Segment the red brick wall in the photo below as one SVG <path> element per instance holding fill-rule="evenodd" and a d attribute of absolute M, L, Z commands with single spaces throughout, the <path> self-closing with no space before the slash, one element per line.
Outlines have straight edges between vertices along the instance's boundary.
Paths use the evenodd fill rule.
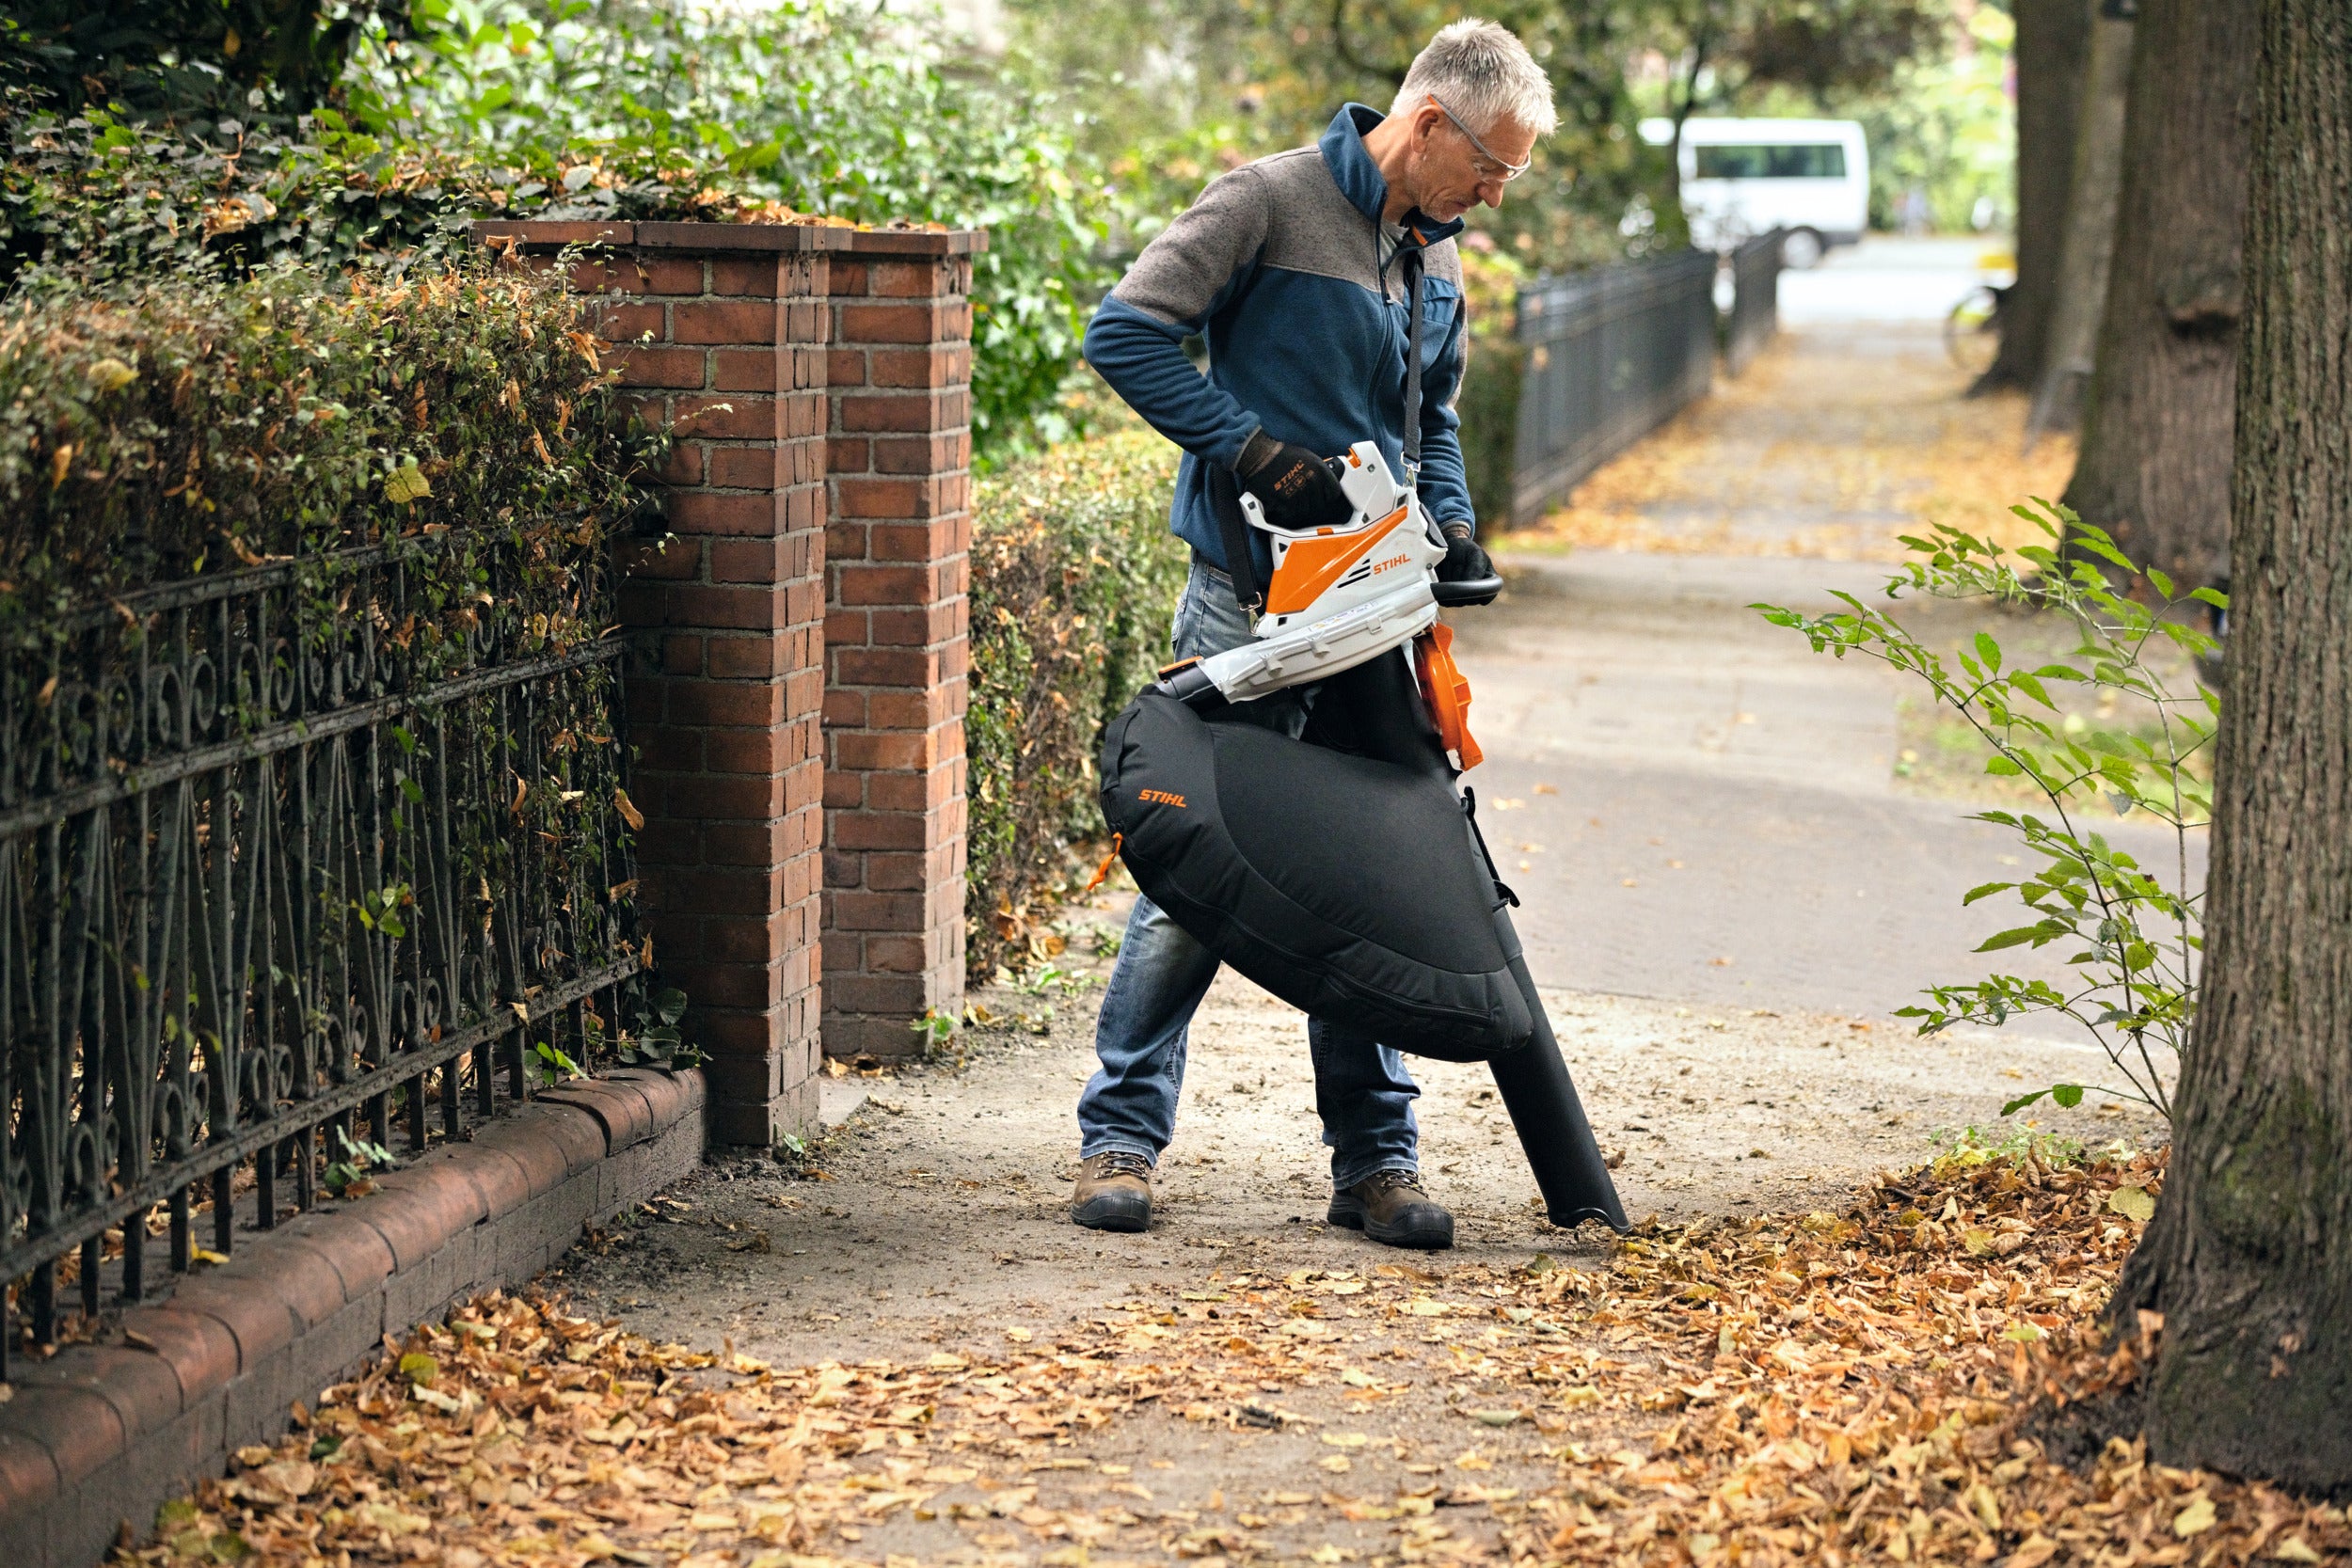
<path fill-rule="evenodd" d="M 964 609 L 968 518 L 969 257 L 985 236 L 723 224 L 480 224 L 478 233 L 548 266 L 566 244 L 609 247 L 573 264 L 646 417 L 673 430 L 666 546 L 626 549 L 622 615 L 648 644 L 628 689 L 642 893 L 652 914 L 659 971 L 690 995 L 687 1033 L 707 1053 L 710 1136 L 723 1143 L 765 1144 L 813 1122 L 818 1054 L 900 1053 L 918 1043 L 911 1025 L 928 1008 L 960 1006 L 962 970 Z"/>
<path fill-rule="evenodd" d="M 969 539 L 970 254 L 976 235 L 860 232 L 830 269 L 829 393 L 825 745 L 824 1042 L 828 1054 L 904 1054 L 920 1045 L 911 1024 L 931 1007 L 951 1013 L 961 1006 L 963 964 L 965 615 Z"/>
<path fill-rule="evenodd" d="M 685 1031 L 706 1053 L 709 1135 L 720 1143 L 764 1144 L 814 1119 L 820 978 L 816 961 L 820 888 L 824 374 L 828 263 L 838 231 L 731 225 L 503 225 L 534 249 L 596 240 L 614 248 L 574 267 L 576 286 L 599 297 L 601 326 L 645 418 L 673 431 L 665 546 L 645 541 L 623 548 L 622 619 L 646 637 L 628 684 L 632 797 L 648 818 L 637 836 L 641 895 L 651 915 L 659 973 L 691 999 Z"/>

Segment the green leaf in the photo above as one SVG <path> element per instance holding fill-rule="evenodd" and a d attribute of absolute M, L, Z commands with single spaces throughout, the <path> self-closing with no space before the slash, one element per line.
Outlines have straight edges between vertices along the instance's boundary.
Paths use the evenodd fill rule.
<path fill-rule="evenodd" d="M 2021 775 L 2024 770 L 2018 763 L 2007 756 L 1996 754 L 1987 758 L 1984 770 L 1988 775 L 2007 777 Z"/>
<path fill-rule="evenodd" d="M 2004 1117 L 2010 1116 L 2020 1110 L 2036 1102 L 2051 1093 L 2049 1089 L 2036 1091 L 2009 1101 L 2002 1106 L 2000 1114 Z"/>
<path fill-rule="evenodd" d="M 1963 899 L 1963 908 L 1994 894 L 2014 887 L 2016 883 L 2004 881 L 1979 885 L 1967 893 Z"/>
<path fill-rule="evenodd" d="M 414 1386 L 430 1387 L 438 1376 L 439 1367 L 437 1360 L 431 1354 L 421 1352 L 411 1352 L 403 1355 L 398 1364 L 398 1371 Z"/>
<path fill-rule="evenodd" d="M 1996 673 L 2000 670 L 2002 655 L 1997 641 L 1987 632 L 1979 631 L 1974 639 L 1974 646 L 1988 671 Z"/>
<path fill-rule="evenodd" d="M 2022 691 L 2045 706 L 2055 709 L 2057 705 L 2051 699 L 2039 679 L 2030 673 L 2018 671 L 2008 678 L 2012 689 Z"/>
<path fill-rule="evenodd" d="M 2071 1109 L 2079 1105 L 2084 1096 L 2085 1090 L 2080 1085 L 2061 1084 L 2053 1086 L 2050 1092 L 2055 1102 L 2063 1107 Z"/>
<path fill-rule="evenodd" d="M 2217 609 L 2226 610 L 2229 607 L 2229 594 L 2211 587 L 2201 587 L 2191 591 L 2188 599 L 2202 602 Z"/>

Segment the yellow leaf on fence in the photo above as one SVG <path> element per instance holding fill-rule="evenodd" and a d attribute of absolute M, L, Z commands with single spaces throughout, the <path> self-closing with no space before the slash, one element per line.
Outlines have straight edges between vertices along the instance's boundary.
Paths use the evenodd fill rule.
<path fill-rule="evenodd" d="M 404 505 L 430 497 L 433 493 L 428 481 L 418 465 L 410 460 L 384 479 L 384 493 L 388 500 Z"/>

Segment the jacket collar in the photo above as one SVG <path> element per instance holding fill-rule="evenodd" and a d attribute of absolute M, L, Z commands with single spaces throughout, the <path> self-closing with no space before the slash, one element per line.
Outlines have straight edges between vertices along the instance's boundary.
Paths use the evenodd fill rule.
<path fill-rule="evenodd" d="M 1350 102 L 1336 114 L 1318 144 L 1327 166 L 1340 190 L 1360 213 L 1378 224 L 1388 193 L 1387 182 L 1364 144 L 1362 135 L 1382 122 L 1385 116 L 1366 105 Z M 1460 218 L 1440 223 L 1414 209 L 1408 212 L 1404 221 L 1408 242 L 1428 246 L 1457 235 L 1465 226 Z"/>

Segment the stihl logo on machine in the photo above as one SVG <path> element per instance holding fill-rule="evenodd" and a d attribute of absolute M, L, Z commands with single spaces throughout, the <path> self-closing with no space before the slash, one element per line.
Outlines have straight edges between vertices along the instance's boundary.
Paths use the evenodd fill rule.
<path fill-rule="evenodd" d="M 1187 805 L 1184 796 L 1152 788 L 1145 788 L 1138 791 L 1138 799 L 1143 801 L 1162 803 L 1183 808 Z"/>
<path fill-rule="evenodd" d="M 1375 565 L 1372 569 L 1373 575 L 1377 575 L 1396 567 L 1406 565 L 1410 560 L 1409 556 L 1401 554 L 1390 560 Z"/>

